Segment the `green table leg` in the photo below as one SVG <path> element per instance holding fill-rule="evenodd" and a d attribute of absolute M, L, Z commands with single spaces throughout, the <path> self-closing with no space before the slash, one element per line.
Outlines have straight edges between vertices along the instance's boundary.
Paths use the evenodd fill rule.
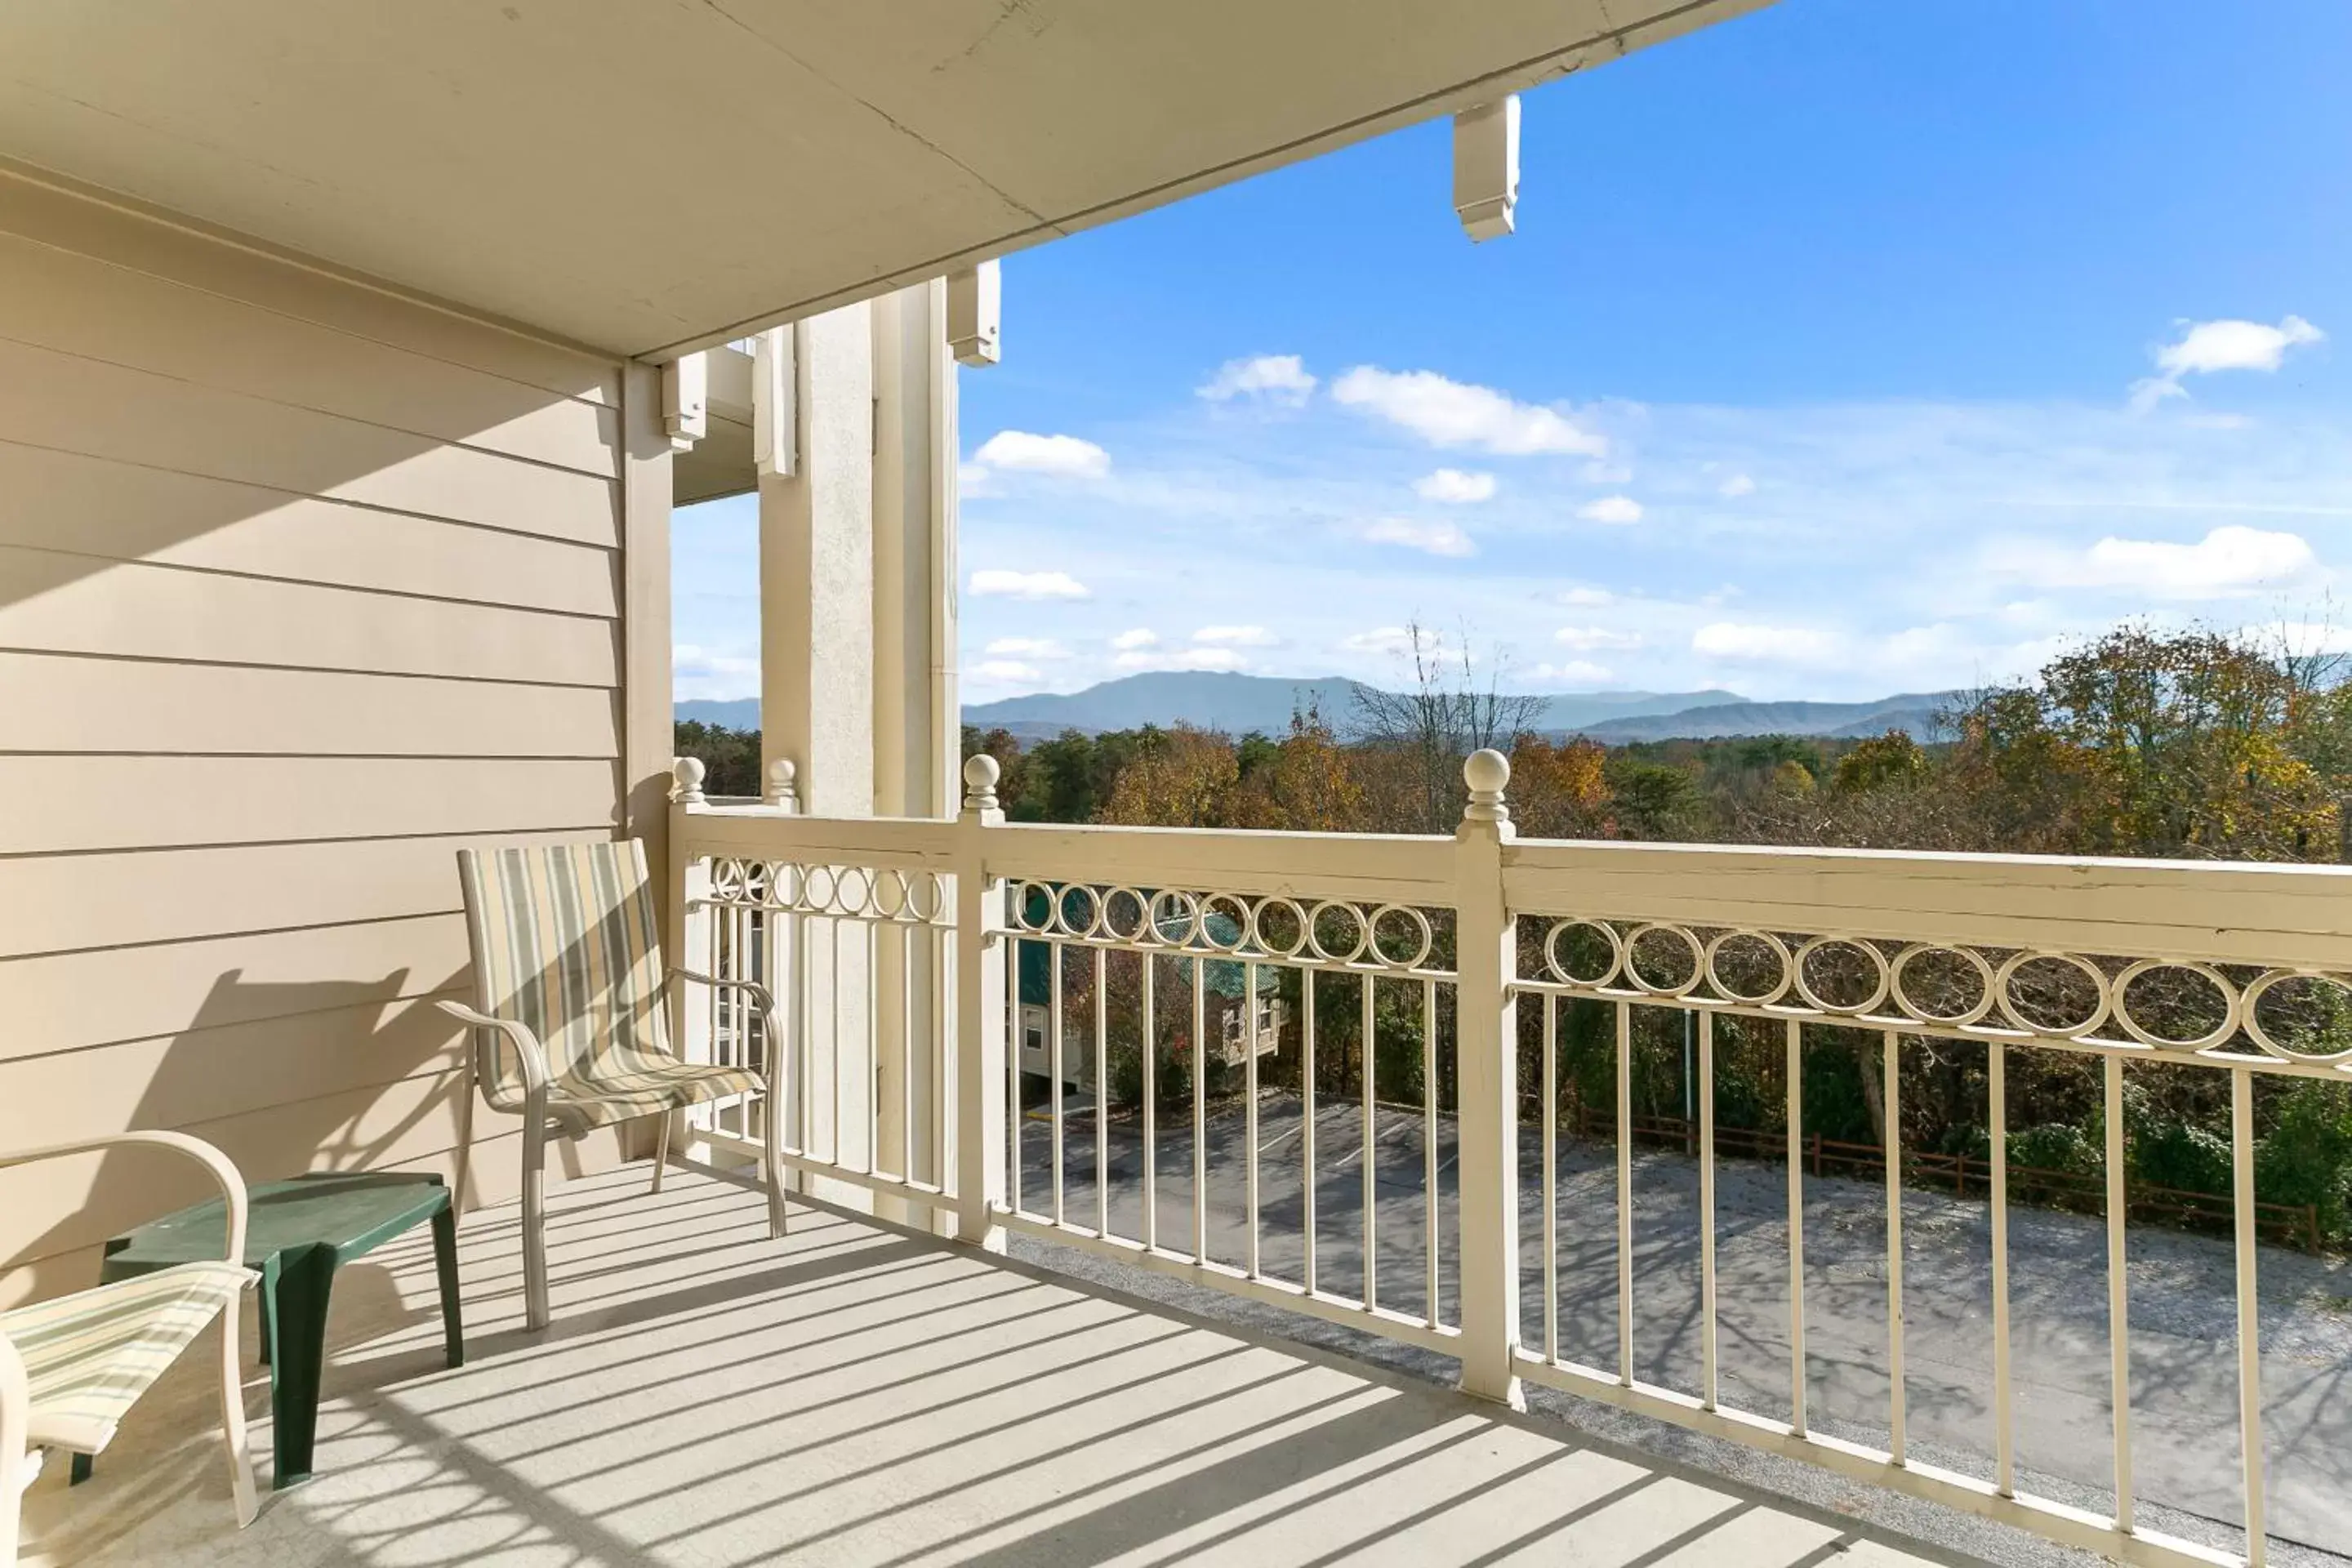
<path fill-rule="evenodd" d="M 310 1477 L 330 1295 L 336 1262 L 334 1249 L 321 1246 L 279 1255 L 280 1268 L 274 1284 L 265 1279 L 275 1355 L 271 1366 L 275 1460 L 274 1487 L 282 1489 Z"/>
<path fill-rule="evenodd" d="M 456 1239 L 456 1219 L 453 1204 L 445 1206 L 431 1218 L 441 1309 L 444 1323 L 446 1364 L 453 1368 L 464 1365 L 464 1350 Z"/>

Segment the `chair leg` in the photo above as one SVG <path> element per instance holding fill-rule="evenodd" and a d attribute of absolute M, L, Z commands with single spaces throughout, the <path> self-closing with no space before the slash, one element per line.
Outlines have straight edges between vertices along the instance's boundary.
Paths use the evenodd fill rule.
<path fill-rule="evenodd" d="M 239 1312 L 242 1293 L 230 1299 L 223 1310 L 219 1326 L 222 1352 L 223 1435 L 230 1471 L 233 1498 L 238 1529 L 250 1525 L 257 1512 L 257 1498 L 248 1446 L 243 1389 Z"/>
<path fill-rule="evenodd" d="M 676 1111 L 665 1111 L 659 1116 L 650 1191 L 656 1195 L 662 1191 Z"/>
<path fill-rule="evenodd" d="M 766 1184 L 771 1238 L 782 1238 L 787 1234 L 787 1225 L 780 1142 L 780 1133 L 772 1112 L 763 1142 L 765 1153 Z"/>
<path fill-rule="evenodd" d="M 544 1177 L 545 1130 L 537 1117 L 528 1118 L 523 1138 L 522 1206 L 522 1241 L 527 1325 L 533 1331 L 546 1329 L 551 1321 L 544 1237 Z"/>

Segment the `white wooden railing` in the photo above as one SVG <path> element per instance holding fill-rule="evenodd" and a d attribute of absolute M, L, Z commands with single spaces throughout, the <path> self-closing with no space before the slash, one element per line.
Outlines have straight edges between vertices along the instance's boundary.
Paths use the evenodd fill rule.
<path fill-rule="evenodd" d="M 673 919 L 689 966 L 770 981 L 788 1038 L 764 1042 L 751 1016 L 716 1012 L 687 1022 L 689 1048 L 721 1060 L 788 1051 L 785 1105 L 719 1107 L 698 1130 L 713 1148 L 753 1152 L 772 1135 L 809 1192 L 865 1201 L 986 1247 L 1024 1232 L 1459 1358 L 1465 1390 L 1516 1404 L 1533 1381 L 1784 1454 L 2136 1563 L 2262 1563 L 2262 1528 L 2236 1553 L 2146 1527 L 2136 1506 L 2124 1182 L 2126 1075 L 2158 1065 L 2228 1075 L 2234 1184 L 2237 1408 L 2210 1417 L 2239 1433 L 2243 1519 L 2265 1519 L 2253 1154 L 2257 1077 L 2352 1077 L 2336 1036 L 2312 1037 L 2352 972 L 2352 877 L 2346 868 L 1516 840 L 1508 819 L 1507 760 L 1483 752 L 1465 765 L 1470 804 L 1451 838 L 1007 825 L 996 804 L 994 763 L 971 759 L 959 819 L 822 819 L 796 814 L 787 768 L 759 804 L 707 802 L 693 761 L 679 763 L 672 827 Z M 2107 1184 L 2105 1292 L 2112 1352 L 2113 1465 L 2104 1510 L 2068 1506 L 2020 1489 L 2012 1402 L 2006 1071 L 2019 1051 L 2084 1053 L 2102 1060 Z M 1901 1064 L 1931 1039 L 1983 1047 L 1990 1121 L 1991 1452 L 1983 1475 L 1927 1462 L 1911 1445 L 1906 1399 Z M 1876 1036 L 1885 1159 L 1885 1407 L 1881 1445 L 1828 1432 L 1808 1415 L 1803 1088 L 1808 1030 Z M 1723 1019 L 1748 1039 L 1772 1030 L 1786 1052 L 1789 1405 L 1749 1409 L 1725 1396 L 1717 1353 L 1716 1051 Z M 1699 1363 L 1686 1387 L 1639 1378 L 1632 1046 L 1644 1013 L 1664 1009 L 1695 1018 Z M 1562 1352 L 1561 1019 L 1579 1005 L 1615 1025 L 1615 1364 L 1593 1366 Z M 1207 1045 L 1226 1036 L 1210 1010 L 1255 1005 L 1264 974 L 1297 976 L 1298 1104 L 1260 1094 L 1261 1052 L 1238 1050 L 1238 1108 L 1211 1107 Z M 1076 1039 L 1080 1100 L 1024 1075 L 1011 1042 L 1034 1016 L 1055 1065 Z M 1318 1045 L 1353 1044 L 1353 1081 L 1339 1104 L 1318 1097 Z M 1114 1121 L 1115 1038 L 1133 1041 L 1134 1093 Z M 1539 1293 L 1540 1322 L 1520 1322 L 1522 1290 Z M 1381 1051 L 1382 1027 L 1420 1053 Z M 1522 1226 L 1523 1184 L 1542 1213 Z M 2195 1038 L 2158 1032 L 2187 1016 Z"/>

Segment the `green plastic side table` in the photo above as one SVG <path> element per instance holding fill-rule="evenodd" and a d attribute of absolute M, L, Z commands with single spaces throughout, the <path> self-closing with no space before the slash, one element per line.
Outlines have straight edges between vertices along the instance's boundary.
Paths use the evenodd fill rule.
<path fill-rule="evenodd" d="M 249 1187 L 246 1265 L 261 1272 L 261 1343 L 263 1359 L 270 1365 L 275 1441 L 274 1487 L 282 1488 L 309 1478 L 311 1468 L 330 1294 L 335 1269 L 425 1221 L 432 1223 L 447 1364 L 459 1367 L 464 1362 L 453 1209 L 449 1193 L 438 1175 L 395 1173 L 320 1173 Z M 217 1198 L 152 1222 L 106 1242 L 100 1278 L 105 1284 L 190 1261 L 220 1258 L 226 1243 L 225 1204 Z M 71 1479 L 78 1482 L 92 1472 L 89 1456 L 76 1456 Z"/>

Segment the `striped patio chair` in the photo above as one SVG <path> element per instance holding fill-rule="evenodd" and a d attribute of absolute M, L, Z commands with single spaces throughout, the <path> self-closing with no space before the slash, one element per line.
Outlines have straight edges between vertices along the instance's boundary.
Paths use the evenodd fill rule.
<path fill-rule="evenodd" d="M 123 1145 L 145 1144 L 174 1150 L 204 1164 L 223 1188 L 229 1215 L 224 1260 L 186 1264 L 0 1313 L 0 1568 L 16 1563 L 22 1492 L 37 1476 L 48 1449 L 92 1457 L 108 1446 L 127 1412 L 216 1315 L 222 1319 L 223 1427 L 238 1525 L 249 1524 L 258 1506 L 247 1447 L 239 1355 L 238 1306 L 244 1291 L 259 1278 L 242 1265 L 247 1215 L 246 1186 L 233 1164 L 217 1149 L 183 1133 L 133 1131 L 0 1155 L 0 1168 Z"/>
<path fill-rule="evenodd" d="M 597 1127 L 646 1116 L 660 1117 L 652 1190 L 660 1191 L 673 1112 L 700 1102 L 751 1092 L 772 1092 L 782 1037 L 772 997 L 761 984 L 664 968 L 658 945 L 656 907 L 641 843 L 628 840 L 459 851 L 476 988 L 475 1006 L 445 1001 L 440 1007 L 475 1028 L 474 1074 L 488 1105 L 523 1117 L 523 1237 L 526 1307 L 530 1328 L 544 1328 L 550 1320 L 544 1250 L 543 1176 L 545 1139 L 580 1136 Z M 770 1047 L 764 1071 L 679 1060 L 669 1041 L 667 992 L 677 980 L 745 992 L 760 1011 Z M 770 1139 L 766 1179 L 772 1235 L 784 1234 L 782 1183 L 775 1140 Z"/>

